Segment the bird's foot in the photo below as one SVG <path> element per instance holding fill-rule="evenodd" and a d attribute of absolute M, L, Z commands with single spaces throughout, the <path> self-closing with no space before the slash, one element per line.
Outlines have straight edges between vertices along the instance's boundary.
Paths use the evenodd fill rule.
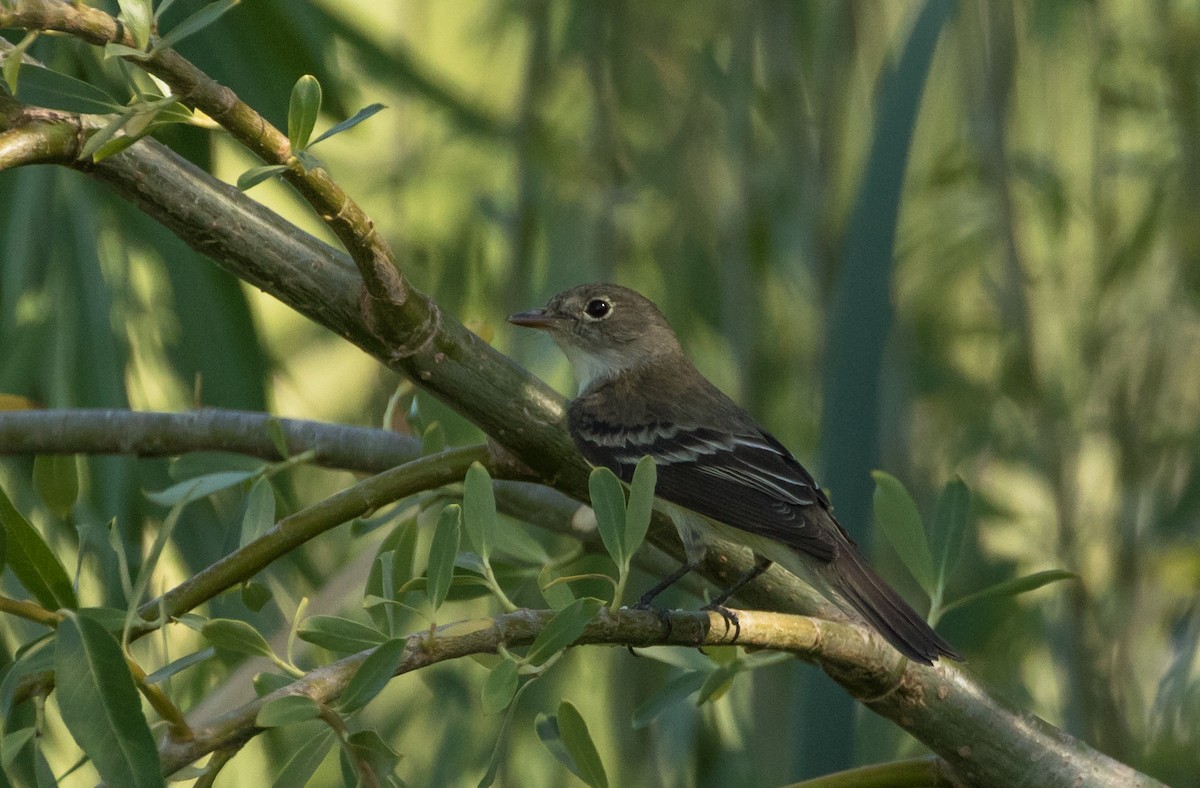
<path fill-rule="evenodd" d="M 700 609 L 714 612 L 721 616 L 725 624 L 725 633 L 727 636 L 732 628 L 733 636 L 730 642 L 735 644 L 740 636 L 740 622 L 737 613 L 733 610 L 726 607 L 719 602 L 713 602 Z"/>

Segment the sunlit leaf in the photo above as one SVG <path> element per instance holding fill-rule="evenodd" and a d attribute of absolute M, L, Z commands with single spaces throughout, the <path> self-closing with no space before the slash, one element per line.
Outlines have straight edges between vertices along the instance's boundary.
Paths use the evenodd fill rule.
<path fill-rule="evenodd" d="M 40 31 L 33 30 L 26 33 L 19 43 L 14 46 L 6 55 L 3 65 L 3 77 L 8 87 L 10 94 L 16 95 L 18 93 L 20 69 L 22 64 L 22 57 L 30 45 L 38 38 Z"/>
<path fill-rule="evenodd" d="M 302 75 L 293 86 L 290 98 L 287 129 L 290 144 L 293 151 L 299 151 L 307 145 L 319 114 L 322 101 L 322 91 L 318 80 L 311 75 Z"/>
<path fill-rule="evenodd" d="M 57 690 L 55 694 L 63 722 L 77 743 L 91 759 L 102 779 L 108 784 L 138 788 L 163 785 L 156 745 L 141 709 L 141 702 L 120 647 L 115 639 L 97 623 L 69 612 L 57 628 L 54 661 Z"/>
<path fill-rule="evenodd" d="M 152 15 L 151 0 L 118 0 L 120 11 L 119 18 L 129 30 L 138 48 L 144 48 L 149 40 Z"/>
<path fill-rule="evenodd" d="M 905 565 L 927 593 L 932 593 L 935 587 L 933 562 L 920 516 L 911 497 L 900 481 L 886 472 L 876 470 L 871 472 L 876 484 L 873 500 L 875 517 L 885 535 Z"/>
<path fill-rule="evenodd" d="M 602 600 L 586 597 L 575 601 L 557 613 L 538 634 L 526 655 L 526 660 L 533 665 L 540 665 L 556 653 L 564 649 L 580 637 L 589 623 L 594 620 L 603 604 Z"/>

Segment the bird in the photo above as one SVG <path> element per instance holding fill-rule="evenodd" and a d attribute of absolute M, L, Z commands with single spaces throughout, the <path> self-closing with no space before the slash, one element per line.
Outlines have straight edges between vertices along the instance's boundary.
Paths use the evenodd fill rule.
<path fill-rule="evenodd" d="M 551 298 L 545 307 L 511 314 L 509 323 L 545 331 L 563 351 L 578 377 L 579 393 L 567 407 L 567 427 L 579 452 L 591 465 L 610 469 L 627 484 L 644 455 L 654 458 L 657 472 L 656 498 L 673 505 L 667 508 L 684 544 L 686 562 L 643 597 L 642 603 L 700 564 L 710 543 L 717 538 L 752 548 L 756 564 L 719 602 L 775 562 L 810 584 L 841 609 L 868 624 L 906 658 L 931 666 L 940 656 L 960 661 L 963 657 L 875 572 L 836 518 L 828 496 L 789 450 L 693 366 L 660 308 L 649 299 L 627 287 L 608 283 L 589 283 L 570 288 Z"/>

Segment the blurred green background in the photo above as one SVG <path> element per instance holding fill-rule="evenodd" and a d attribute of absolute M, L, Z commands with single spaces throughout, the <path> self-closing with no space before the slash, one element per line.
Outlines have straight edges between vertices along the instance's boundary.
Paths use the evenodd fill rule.
<path fill-rule="evenodd" d="M 940 486 L 959 474 L 973 490 L 975 518 L 951 597 L 1030 571 L 1064 566 L 1081 579 L 950 613 L 940 626 L 991 688 L 1109 753 L 1175 785 L 1200 784 L 1200 530 L 1200 3 L 1195 0 L 923 3 L 676 0 L 650 3 L 549 0 L 260 0 L 242 5 L 180 50 L 283 128 L 291 84 L 305 72 L 321 79 L 326 111 L 317 131 L 378 100 L 390 109 L 315 150 L 391 240 L 416 286 L 567 394 L 571 373 L 551 342 L 511 329 L 502 319 L 580 281 L 615 280 L 643 291 L 662 305 L 698 366 L 792 448 L 830 490 L 844 523 L 912 600 L 921 592 L 872 531 L 869 469 L 883 468 L 903 479 L 928 515 Z M 0 390 L 49 405 L 181 410 L 197 403 L 376 426 L 398 381 L 359 351 L 230 278 L 79 173 L 42 166 L 0 174 Z M 787 662 L 745 674 L 718 703 L 673 708 L 644 733 L 630 730 L 629 714 L 672 673 L 660 661 L 595 647 L 571 652 L 521 705 L 500 782 L 510 785 L 571 784 L 536 739 L 530 720 L 565 696 L 583 710 L 614 785 L 769 785 L 920 751 L 917 743 L 856 707 L 814 667 Z M 404 756 L 399 772 L 414 785 L 474 783 L 488 761 L 500 721 L 479 712 L 480 666 L 463 662 L 400 679 L 367 711 Z M 254 615 L 233 598 L 214 602 L 220 613 L 279 629 L 302 594 L 350 610 L 377 533 L 321 539 L 273 571 L 278 603 Z M 88 500 L 75 521 L 81 544 L 101 543 L 114 516 L 131 546 L 151 538 L 163 514 L 140 495 L 168 483 L 164 462 L 88 459 Z M 231 516 L 219 507 L 192 507 L 171 554 L 179 578 L 221 556 Z M 75 41 L 42 38 L 30 52 L 55 68 L 122 91 L 113 63 Z M 221 135 L 186 129 L 162 139 L 230 182 L 254 162 Z M 198 670 L 175 689 L 215 707 L 246 699 L 253 664 Z M 284 733 L 257 738 L 220 783 L 244 786 L 268 781 L 291 751 Z M 111 562 L 88 560 L 80 592 L 90 605 L 121 599 Z M 310 232 L 329 237 L 293 195 L 274 181 L 251 192 Z M 0 480 L 37 523 L 27 460 L 3 459 Z M 347 475 L 307 470 L 290 491 L 295 506 L 347 484 Z M 423 417 L 440 419 L 454 443 L 479 438 L 475 429 L 422 397 Z M 7 620 L 2 635 L 10 653 L 24 636 Z M 168 23 L 200 5 L 180 0 Z M 59 544 L 73 567 L 75 544 Z"/>

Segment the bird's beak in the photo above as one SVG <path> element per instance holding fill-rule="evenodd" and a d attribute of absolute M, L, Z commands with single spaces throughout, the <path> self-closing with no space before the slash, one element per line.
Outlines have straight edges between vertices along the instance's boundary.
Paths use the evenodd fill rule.
<path fill-rule="evenodd" d="M 564 318 L 554 314 L 543 308 L 540 308 L 513 314 L 508 317 L 508 322 L 519 326 L 540 329 L 550 329 L 558 325 Z"/>

